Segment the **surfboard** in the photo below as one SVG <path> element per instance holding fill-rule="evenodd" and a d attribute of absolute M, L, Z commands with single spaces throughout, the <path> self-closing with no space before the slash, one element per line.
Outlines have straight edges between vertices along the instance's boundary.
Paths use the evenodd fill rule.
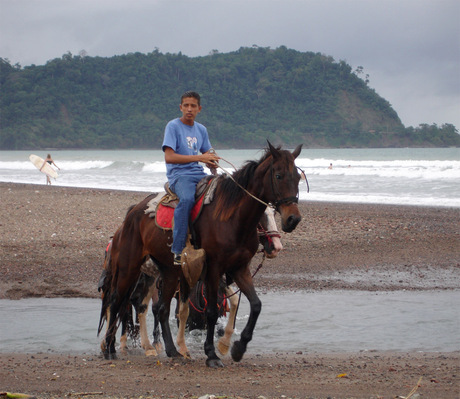
<path fill-rule="evenodd" d="M 46 162 L 44 165 L 45 160 L 38 156 L 33 154 L 29 155 L 29 160 L 33 163 L 35 167 L 43 173 L 55 179 L 58 177 L 58 173 Z"/>

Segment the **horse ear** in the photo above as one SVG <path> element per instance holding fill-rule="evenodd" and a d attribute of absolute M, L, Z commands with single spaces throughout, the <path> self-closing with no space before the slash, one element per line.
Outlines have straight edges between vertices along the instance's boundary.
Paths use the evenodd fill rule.
<path fill-rule="evenodd" d="M 276 159 L 279 155 L 279 151 L 274 147 L 273 147 L 271 143 L 267 140 L 267 141 L 269 148 L 270 151 L 274 159 Z"/>
<path fill-rule="evenodd" d="M 297 158 L 301 151 L 302 147 L 303 144 L 301 144 L 297 146 L 295 150 L 294 150 L 292 154 L 295 157 L 293 158 Z"/>

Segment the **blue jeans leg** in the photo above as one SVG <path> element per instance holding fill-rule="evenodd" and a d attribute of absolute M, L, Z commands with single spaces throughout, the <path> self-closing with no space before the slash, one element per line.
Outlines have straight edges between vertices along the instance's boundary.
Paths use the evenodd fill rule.
<path fill-rule="evenodd" d="M 205 175 L 201 175 L 197 176 L 189 176 L 179 177 L 176 182 L 171 188 L 179 198 L 179 202 L 174 212 L 173 243 L 172 248 L 172 252 L 176 254 L 180 254 L 185 246 L 186 245 L 188 228 L 190 214 L 195 202 L 195 196 L 196 186 L 198 183 Z"/>

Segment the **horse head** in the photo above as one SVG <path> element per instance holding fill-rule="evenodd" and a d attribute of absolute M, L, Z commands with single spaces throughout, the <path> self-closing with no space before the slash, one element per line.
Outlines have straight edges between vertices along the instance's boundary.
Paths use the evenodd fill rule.
<path fill-rule="evenodd" d="M 281 237 L 278 230 L 275 219 L 275 210 L 271 207 L 267 207 L 260 221 L 258 228 L 259 242 L 263 245 L 265 256 L 268 258 L 275 258 L 278 254 L 283 248 L 281 241 Z"/>
<path fill-rule="evenodd" d="M 300 175 L 295 164 L 295 160 L 301 152 L 302 145 L 300 145 L 292 152 L 273 147 L 269 141 L 266 160 L 261 163 L 261 173 L 264 184 L 263 196 L 270 202 L 281 215 L 281 226 L 283 231 L 288 232 L 292 232 L 301 220 L 301 216 L 298 207 L 298 197 L 299 193 L 298 186 L 300 179 Z"/>

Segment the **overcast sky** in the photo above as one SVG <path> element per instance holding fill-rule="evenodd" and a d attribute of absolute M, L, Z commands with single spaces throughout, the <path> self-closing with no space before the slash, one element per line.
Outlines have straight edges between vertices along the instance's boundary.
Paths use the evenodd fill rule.
<path fill-rule="evenodd" d="M 211 51 L 228 52 L 254 45 L 276 48 L 282 45 L 295 50 L 319 52 L 331 56 L 337 61 L 344 60 L 354 68 L 361 65 L 370 80 L 369 86 L 390 102 L 406 126 L 417 126 L 422 123 L 453 123 L 460 131 L 460 0 L 0 0 L 0 57 L 9 59 L 10 63 L 25 66 L 33 64 L 41 65 L 68 52 L 77 55 L 84 49 L 89 56 L 110 56 L 135 52 L 149 53 L 157 48 L 163 53 L 182 53 L 190 57 L 207 55 Z"/>

